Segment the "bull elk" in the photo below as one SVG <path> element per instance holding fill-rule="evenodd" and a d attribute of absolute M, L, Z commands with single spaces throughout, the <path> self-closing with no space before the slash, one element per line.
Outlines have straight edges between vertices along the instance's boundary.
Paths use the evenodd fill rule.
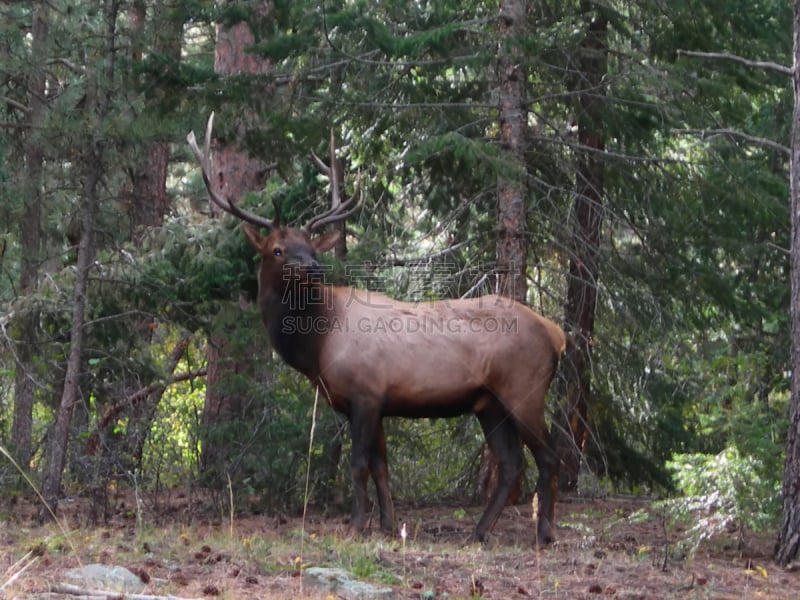
<path fill-rule="evenodd" d="M 258 303 L 271 343 L 286 363 L 306 376 L 335 410 L 348 417 L 352 443 L 351 469 L 354 492 L 350 527 L 359 532 L 366 527 L 367 481 L 371 475 L 376 487 L 381 529 L 394 532 L 395 519 L 389 484 L 383 416 L 414 418 L 447 417 L 474 413 L 499 464 L 498 484 L 471 538 L 485 541 L 525 465 L 520 439 L 531 450 L 538 467 L 538 544 L 554 540 L 554 503 L 557 490 L 558 462 L 545 418 L 545 397 L 566 343 L 563 329 L 524 305 L 499 296 L 407 304 L 379 294 L 348 287 L 333 287 L 322 282 L 317 255 L 332 248 L 341 234 L 338 230 L 312 238 L 311 234 L 326 224 L 342 220 L 358 206 L 356 194 L 308 223 L 303 229 L 282 226 L 277 203 L 272 221 L 246 211 L 217 193 L 211 177 L 210 143 L 213 113 L 206 128 L 204 148 L 201 152 L 192 132 L 187 139 L 198 162 L 212 203 L 243 221 L 245 235 L 260 257 Z M 265 238 L 259 227 L 271 231 Z"/>

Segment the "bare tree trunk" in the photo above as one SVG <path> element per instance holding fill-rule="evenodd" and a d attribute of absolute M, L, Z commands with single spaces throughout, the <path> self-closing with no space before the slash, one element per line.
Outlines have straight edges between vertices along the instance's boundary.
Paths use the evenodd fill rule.
<path fill-rule="evenodd" d="M 236 144 L 242 137 L 250 115 L 244 115 L 236 121 L 239 128 L 227 142 L 216 149 L 212 176 L 216 178 L 217 188 L 224 197 L 240 202 L 246 193 L 262 189 L 265 182 L 264 163 L 260 160 L 251 158 Z M 224 76 L 269 74 L 271 67 L 270 62 L 246 51 L 254 44 L 254 38 L 247 22 L 240 22 L 229 28 L 218 26 L 215 50 L 215 72 Z M 218 209 L 211 204 L 212 213 L 217 215 Z M 269 9 L 265 6 L 262 10 L 265 15 Z"/>
<path fill-rule="evenodd" d="M 527 138 L 527 75 L 523 64 L 524 56 L 519 45 L 526 29 L 527 0 L 501 0 L 498 22 L 499 51 L 498 68 L 500 141 L 507 154 L 509 162 L 516 167 L 516 178 L 498 177 L 497 189 L 496 293 L 523 303 L 527 302 L 527 226 L 526 207 L 527 187 L 525 181 L 525 154 Z M 499 468 L 496 457 L 487 444 L 484 444 L 480 461 L 477 497 L 491 497 L 497 484 L 497 477 L 491 477 Z M 512 497 L 519 497 L 521 477 L 512 493 Z"/>
<path fill-rule="evenodd" d="M 132 238 L 151 228 L 161 226 L 170 206 L 166 185 L 169 154 L 169 142 L 153 142 L 146 145 L 141 149 L 131 173 L 132 193 L 130 211 Z M 181 58 L 183 19 L 170 2 L 153 2 L 152 31 L 152 41 L 147 46 L 151 51 L 166 60 L 165 68 L 178 68 Z M 148 38 L 146 27 L 146 1 L 138 0 L 130 5 L 129 19 L 135 38 L 142 41 Z M 133 49 L 133 60 L 142 60 L 142 43 L 136 43 Z M 146 99 L 160 92 L 156 89 L 146 93 Z"/>
<path fill-rule="evenodd" d="M 37 2 L 33 4 L 32 27 L 32 69 L 28 82 L 28 102 L 27 129 L 24 146 L 24 159 L 22 188 L 25 195 L 25 206 L 21 222 L 20 240 L 21 251 L 20 293 L 25 294 L 36 289 L 41 257 L 41 238 L 43 147 L 38 132 L 45 115 L 46 74 L 45 65 L 49 40 L 49 24 L 48 3 Z M 12 441 L 19 464 L 27 467 L 31 457 L 32 445 L 32 417 L 35 389 L 33 360 L 37 326 L 35 315 L 26 314 L 21 317 L 18 329 L 21 343 L 17 346 Z"/>
<path fill-rule="evenodd" d="M 169 196 L 167 192 L 167 178 L 169 162 L 169 142 L 158 140 L 159 135 L 156 131 L 151 139 L 131 149 L 129 155 L 129 198 L 130 241 L 137 242 L 150 230 L 161 226 L 170 208 Z M 135 0 L 128 4 L 127 19 L 130 38 L 129 53 L 130 61 L 158 60 L 163 71 L 177 71 L 180 64 L 185 14 L 177 9 L 175 2 Z M 142 452 L 163 392 L 163 387 L 143 402 L 132 403 L 127 412 L 129 421 L 124 438 L 107 436 L 103 451 L 113 456 L 125 458 L 130 469 L 137 471 L 141 469 Z M 151 105 L 164 102 L 165 91 L 157 85 L 144 91 L 144 102 Z M 141 317 L 135 325 L 138 335 L 145 341 L 152 335 L 153 317 Z M 132 75 L 128 84 L 133 88 L 139 84 L 136 76 Z M 129 389 L 122 392 L 126 397 L 133 392 Z"/>
<path fill-rule="evenodd" d="M 39 515 L 45 520 L 51 516 L 47 509 L 55 513 L 59 497 L 67 450 L 71 417 L 75 406 L 81 399 L 79 384 L 85 334 L 89 274 L 95 259 L 95 229 L 98 206 L 98 189 L 102 176 L 105 141 L 100 130 L 92 132 L 86 157 L 86 170 L 80 206 L 81 227 L 74 292 L 69 354 L 63 391 L 56 418 L 42 489 L 42 493 L 47 506 Z M 110 103 L 109 91 L 99 88 L 101 79 L 104 85 L 113 80 L 116 37 L 116 26 L 119 0 L 105 0 L 103 4 L 103 14 L 106 27 L 103 72 L 91 75 L 87 87 L 88 106 L 97 114 L 97 121 L 101 122 L 107 115 Z"/>
<path fill-rule="evenodd" d="M 524 177 L 527 119 L 526 90 L 526 72 L 522 62 L 524 58 L 518 40 L 525 32 L 527 0 L 502 0 L 498 25 L 501 46 L 499 62 L 499 102 L 500 140 L 510 159 L 518 168 L 518 177 L 512 179 L 500 177 L 497 186 L 497 235 L 496 252 L 498 276 L 497 281 L 497 293 L 525 303 L 527 297 L 526 188 Z"/>
<path fill-rule="evenodd" d="M 204 428 L 201 461 L 206 483 L 224 479 L 224 467 L 236 451 L 236 442 L 228 436 L 213 436 L 213 429 L 240 417 L 244 408 L 242 398 L 226 389 L 225 381 L 238 374 L 251 370 L 252 365 L 236 363 L 248 359 L 231 357 L 230 343 L 219 318 L 209 337 L 206 354 L 208 367 L 206 394 L 202 419 Z M 263 189 L 265 181 L 265 167 L 263 161 L 251 158 L 236 144 L 242 137 L 250 115 L 244 115 L 230 122 L 237 124 L 238 129 L 228 136 L 226 143 L 216 148 L 211 176 L 216 179 L 217 188 L 225 198 L 238 202 L 249 192 Z M 271 66 L 268 62 L 247 51 L 254 42 L 254 38 L 247 22 L 241 22 L 229 28 L 218 26 L 215 53 L 215 71 L 224 76 L 234 76 L 242 74 L 256 75 L 269 73 Z M 250 357 L 259 356 L 259 362 L 263 365 L 268 354 L 265 336 L 261 336 L 265 346 L 253 349 Z M 260 16 L 266 15 L 270 9 L 266 2 L 260 9 Z M 268 375 L 262 374 L 256 378 L 263 380 L 269 379 Z M 217 214 L 217 209 L 211 205 L 212 214 Z"/>
<path fill-rule="evenodd" d="M 791 140 L 790 191 L 791 223 L 791 364 L 792 368 L 790 409 L 783 486 L 783 516 L 774 558 L 781 565 L 787 565 L 800 557 L 800 71 L 800 0 L 794 0 L 793 34 L 794 66 L 792 78 L 794 94 L 794 105 Z"/>
<path fill-rule="evenodd" d="M 579 67 L 577 124 L 579 144 L 583 149 L 579 151 L 574 206 L 574 220 L 565 312 L 565 328 L 572 340 L 567 349 L 564 372 L 567 378 L 562 417 L 556 433 L 559 454 L 562 461 L 559 485 L 562 491 L 576 490 L 581 459 L 588 433 L 587 425 L 591 374 L 592 342 L 597 301 L 598 257 L 603 208 L 603 166 L 600 156 L 604 146 L 601 124 L 605 94 L 604 80 L 607 70 L 607 20 L 601 16 L 590 17 L 581 51 Z M 585 14 L 591 14 L 589 7 L 584 7 Z"/>

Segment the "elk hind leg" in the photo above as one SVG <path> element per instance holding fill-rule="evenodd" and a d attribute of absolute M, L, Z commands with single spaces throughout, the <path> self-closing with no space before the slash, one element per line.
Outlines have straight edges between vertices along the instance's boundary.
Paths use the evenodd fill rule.
<path fill-rule="evenodd" d="M 513 399 L 513 404 L 505 404 L 513 418 L 518 434 L 534 456 L 539 472 L 537 487 L 538 510 L 537 521 L 537 540 L 539 545 L 545 545 L 554 541 L 555 515 L 555 500 L 558 489 L 558 480 L 559 462 L 552 439 L 545 420 L 545 399 L 552 376 L 552 371 L 539 370 L 529 373 L 530 377 L 511 380 L 504 391 L 499 394 L 502 399 Z"/>
<path fill-rule="evenodd" d="M 558 489 L 558 477 L 559 463 L 550 433 L 543 423 L 538 431 L 520 424 L 518 426 L 522 439 L 532 452 L 538 468 L 539 474 L 537 485 L 538 513 L 537 542 L 541 547 L 555 541 L 554 531 L 555 523 L 555 500 Z"/>
<path fill-rule="evenodd" d="M 488 444 L 498 461 L 498 483 L 488 502 L 487 506 L 472 536 L 473 541 L 486 541 L 489 532 L 496 522 L 517 482 L 524 472 L 524 456 L 520 443 L 519 436 L 512 418 L 508 413 L 497 404 L 493 402 L 485 409 L 477 414 L 480 423 Z"/>

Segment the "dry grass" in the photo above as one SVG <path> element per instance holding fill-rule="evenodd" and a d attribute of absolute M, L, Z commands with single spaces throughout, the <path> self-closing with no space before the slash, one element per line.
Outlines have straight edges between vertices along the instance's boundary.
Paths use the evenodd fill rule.
<path fill-rule="evenodd" d="M 18 503 L 0 523 L 0 598 L 54 598 L 47 594 L 51 584 L 60 581 L 63 570 L 94 562 L 128 567 L 148 583 L 146 593 L 184 597 L 253 598 L 329 598 L 328 593 L 302 586 L 300 566 L 332 566 L 347 569 L 360 579 L 395 589 L 397 598 L 521 598 L 728 599 L 787 599 L 800 597 L 800 575 L 780 570 L 770 559 L 772 539 L 753 540 L 745 551 L 734 550 L 735 532 L 689 559 L 677 557 L 680 531 L 667 532 L 646 501 L 626 499 L 559 502 L 559 542 L 543 550 L 534 548 L 530 506 L 506 507 L 487 546 L 463 546 L 481 507 L 442 507 L 419 509 L 400 506 L 398 511 L 409 532 L 405 542 L 375 534 L 365 539 L 350 537 L 343 518 L 322 519 L 312 513 L 307 517 L 301 558 L 301 518 L 237 517 L 232 532 L 228 520 L 201 520 L 199 511 L 188 511 L 188 500 L 179 498 L 171 520 L 146 514 L 138 529 L 129 498 L 119 497 L 115 514 L 106 527 L 86 527 L 84 504 L 71 502 L 64 514 L 66 534 L 54 524 L 39 526 L 34 523 L 35 504 Z"/>

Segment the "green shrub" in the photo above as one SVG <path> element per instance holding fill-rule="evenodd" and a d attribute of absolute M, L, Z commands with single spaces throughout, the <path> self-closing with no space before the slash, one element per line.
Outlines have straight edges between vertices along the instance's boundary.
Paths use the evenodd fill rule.
<path fill-rule="evenodd" d="M 774 474 L 765 469 L 762 460 L 752 456 L 742 456 L 735 447 L 729 447 L 717 454 L 676 454 L 666 465 L 672 471 L 675 484 L 683 496 L 658 503 L 658 507 L 664 509 L 669 519 L 693 523 L 686 533 L 684 541 L 690 554 L 695 552 L 702 543 L 719 534 L 734 530 L 738 532 L 740 546 L 744 544 L 747 533 L 763 531 L 775 523 L 780 509 L 780 479 Z"/>

